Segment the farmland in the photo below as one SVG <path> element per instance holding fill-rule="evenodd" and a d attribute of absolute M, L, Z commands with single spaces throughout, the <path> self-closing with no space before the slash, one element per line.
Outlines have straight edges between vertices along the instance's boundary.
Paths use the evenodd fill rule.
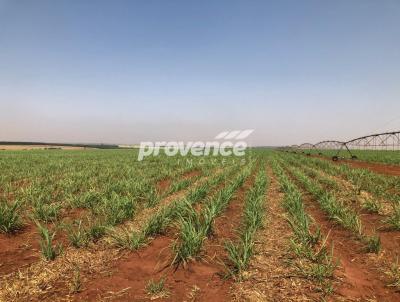
<path fill-rule="evenodd" d="M 400 152 L 392 150 L 351 150 L 352 155 L 356 156 L 360 160 L 366 162 L 376 163 L 380 163 L 394 165 L 400 165 Z M 330 157 L 334 156 L 337 154 L 345 158 L 351 158 L 350 154 L 345 150 L 341 150 L 339 153 L 337 150 L 326 150 L 322 151 L 316 150 L 305 150 L 305 152 L 309 153 L 314 155 L 321 154 L 321 156 Z"/>
<path fill-rule="evenodd" d="M 391 164 L 391 169 L 399 169 L 399 152 L 359 152 L 358 162 L 380 162 L 380 173 L 371 169 L 314 156 L 263 149 L 250 149 L 244 157 L 168 157 L 164 155 L 147 158 L 139 163 L 136 150 L 50 150 L 0 151 L 0 301 L 272 301 L 276 300 L 293 301 L 400 301 L 400 264 L 398 258 L 400 246 L 400 177 L 386 172 L 385 162 Z"/>

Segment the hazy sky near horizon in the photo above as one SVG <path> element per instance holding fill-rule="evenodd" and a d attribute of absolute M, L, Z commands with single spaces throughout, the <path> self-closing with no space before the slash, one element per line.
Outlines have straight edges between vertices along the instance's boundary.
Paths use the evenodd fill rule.
<path fill-rule="evenodd" d="M 152 140 L 209 140 L 223 130 L 256 129 L 248 141 L 255 145 L 282 145 L 333 139 L 344 140 L 378 131 L 400 130 L 400 0 L 371 1 L 367 0 L 333 1 L 101 1 L 14 1 L 0 0 L 0 140 L 62 142 L 133 143 Z"/>

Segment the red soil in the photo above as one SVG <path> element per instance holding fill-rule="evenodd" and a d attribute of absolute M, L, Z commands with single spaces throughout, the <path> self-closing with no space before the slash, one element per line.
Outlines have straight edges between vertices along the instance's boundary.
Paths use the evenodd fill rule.
<path fill-rule="evenodd" d="M 382 221 L 384 218 L 384 216 L 377 214 L 366 213 L 360 215 L 361 217 L 362 224 L 364 228 L 365 233 L 370 236 L 377 234 L 379 235 L 381 241 L 381 245 L 383 249 L 385 254 L 389 257 L 392 262 L 396 260 L 400 250 L 400 231 L 394 231 L 387 227 Z"/>
<path fill-rule="evenodd" d="M 8 274 L 31 264 L 39 260 L 41 256 L 40 245 L 40 236 L 35 225 L 31 222 L 21 230 L 14 234 L 4 234 L 0 233 L 0 275 Z M 63 222 L 71 222 L 76 219 L 82 219 L 87 210 L 83 209 L 72 209 L 67 211 L 62 215 L 64 218 Z M 66 232 L 58 230 L 54 239 L 54 244 L 61 244 L 65 246 L 69 245 L 69 241 Z M 55 229 L 51 223 L 46 226 L 50 229 Z"/>
<path fill-rule="evenodd" d="M 337 276 L 342 279 L 340 286 L 336 289 L 336 293 L 351 301 L 359 299 L 363 300 L 376 299 L 379 301 L 400 301 L 400 293 L 394 291 L 386 286 L 387 282 L 382 275 L 366 257 L 363 244 L 355 239 L 353 235 L 348 231 L 330 221 L 326 215 L 321 210 L 315 200 L 308 194 L 304 194 L 304 201 L 308 212 L 316 221 L 324 234 L 329 234 L 329 244 L 331 249 L 333 245 L 333 254 L 340 262 L 343 272 Z"/>
<path fill-rule="evenodd" d="M 4 275 L 12 272 L 18 269 L 28 265 L 38 260 L 40 256 L 39 245 L 39 235 L 36 229 L 33 225 L 27 225 L 25 229 L 18 233 L 9 235 L 0 233 L 0 275 Z"/>
<path fill-rule="evenodd" d="M 156 186 L 157 192 L 160 194 L 166 192 L 170 186 L 172 182 L 173 181 L 169 178 L 165 178 L 161 180 L 156 184 Z M 185 179 L 189 179 L 200 175 L 202 173 L 198 170 L 191 170 L 193 171 L 186 172 L 181 176 Z"/>
<path fill-rule="evenodd" d="M 400 166 L 386 165 L 385 164 L 373 163 L 366 162 L 355 160 L 341 160 L 335 163 L 344 163 L 353 167 L 358 168 L 365 168 L 377 173 L 386 175 L 399 176 L 400 176 Z"/>
<path fill-rule="evenodd" d="M 291 173 L 287 171 L 289 175 L 303 190 L 303 201 L 306 207 L 306 211 L 313 217 L 324 235 L 329 235 L 327 242 L 329 249 L 333 249 L 333 257 L 339 261 L 341 271 L 336 270 L 335 274 L 341 281 L 337 289 L 335 287 L 335 293 L 346 298 L 346 301 L 400 301 L 400 292 L 396 292 L 395 289 L 387 287 L 388 282 L 383 274 L 375 264 L 367 256 L 364 245 L 349 231 L 331 221 L 325 213 L 321 209 L 318 203 L 309 192 L 307 192 L 304 188 Z"/>
<path fill-rule="evenodd" d="M 186 172 L 183 174 L 183 178 L 188 179 L 188 178 L 192 178 L 200 175 L 202 173 L 198 170 L 191 170 L 193 171 Z"/>
<path fill-rule="evenodd" d="M 83 220 L 88 213 L 88 210 L 83 208 L 71 208 L 73 209 L 68 209 L 63 211 L 62 216 L 63 218 L 63 222 L 71 222 L 75 220 Z"/>
<path fill-rule="evenodd" d="M 202 260 L 191 261 L 184 266 L 171 266 L 174 256 L 171 246 L 176 236 L 170 230 L 166 236 L 157 237 L 146 247 L 134 253 L 129 253 L 115 264 L 115 268 L 109 276 L 96 276 L 84 286 L 84 291 L 74 297 L 76 301 L 94 301 L 108 297 L 114 301 L 148 301 L 150 298 L 145 289 L 150 280 L 157 281 L 164 277 L 166 281 L 166 287 L 170 295 L 163 300 L 172 301 L 230 301 L 229 292 L 232 281 L 224 278 L 224 265 L 216 258 L 216 254 L 223 257 L 226 255 L 222 244 L 224 240 L 235 238 L 235 229 L 238 227 L 243 210 L 244 196 L 246 189 L 250 184 L 249 179 L 243 187 L 239 189 L 235 197 L 229 204 L 224 214 L 215 220 L 213 236 L 205 242 Z"/>
<path fill-rule="evenodd" d="M 119 262 L 111 276 L 107 277 L 96 276 L 98 277 L 85 286 L 85 290 L 80 294 L 75 297 L 75 301 L 96 301 L 107 296 L 112 297 L 112 301 L 148 301 L 150 297 L 147 294 L 145 288 L 149 281 L 153 280 L 157 281 L 164 277 L 166 278 L 166 287 L 171 294 L 166 300 L 171 301 L 182 301 L 189 298 L 192 289 L 196 286 L 200 289 L 199 293 L 202 298 L 216 301 L 225 301 L 225 297 L 226 291 L 220 290 L 225 286 L 224 282 L 218 275 L 219 270 L 212 263 L 200 262 L 193 262 L 185 269 L 179 268 L 175 271 L 174 267 L 170 265 L 172 261 L 172 254 L 170 246 L 173 241 L 169 236 L 162 236 L 157 238 L 147 247 L 135 253 L 131 253 Z"/>
<path fill-rule="evenodd" d="M 381 240 L 381 245 L 384 250 L 384 253 L 389 256 L 392 261 L 395 261 L 399 251 L 400 251 L 400 231 L 396 231 L 392 230 L 384 223 L 385 216 L 374 213 L 370 213 L 361 208 L 360 204 L 352 204 L 352 208 L 359 212 L 361 221 L 363 227 L 363 231 L 366 235 L 371 236 L 378 234 Z M 330 189 L 325 186 L 325 189 L 329 190 Z"/>
<path fill-rule="evenodd" d="M 331 159 L 324 156 L 316 155 L 311 155 L 312 157 L 316 157 L 322 159 L 331 161 L 336 164 L 346 164 L 352 167 L 357 168 L 363 168 L 379 174 L 396 176 L 400 176 L 400 166 L 382 164 L 380 163 L 376 163 L 366 162 L 358 160 L 349 160 L 341 159 L 337 161 L 332 161 Z"/>
<path fill-rule="evenodd" d="M 159 181 L 156 185 L 156 189 L 159 194 L 161 194 L 165 192 L 169 188 L 171 183 L 171 179 L 167 178 Z"/>

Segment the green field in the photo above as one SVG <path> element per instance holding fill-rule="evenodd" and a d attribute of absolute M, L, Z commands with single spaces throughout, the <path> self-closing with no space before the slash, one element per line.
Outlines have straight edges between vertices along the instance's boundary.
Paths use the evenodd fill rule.
<path fill-rule="evenodd" d="M 400 230 L 400 177 L 378 174 L 368 170 L 352 168 L 315 157 L 264 149 L 250 149 L 244 158 L 215 156 L 195 157 L 169 157 L 162 155 L 137 161 L 137 150 L 68 150 L 1 151 L 0 156 L 0 252 L 0 301 L 42 300 L 48 301 L 113 299 L 179 301 L 190 295 L 201 301 L 207 301 L 210 284 L 229 301 L 232 296 L 243 298 L 256 294 L 268 301 L 269 297 L 288 297 L 268 280 L 274 280 L 291 287 L 296 298 L 301 300 L 301 292 L 309 298 L 327 299 L 340 297 L 340 291 L 355 280 L 335 277 L 342 271 L 340 260 L 361 276 L 363 282 L 378 292 L 378 298 L 396 297 L 396 290 L 400 289 L 400 269 L 396 260 L 397 246 L 392 239 Z M 356 153 L 372 161 L 398 163 L 398 153 L 368 152 Z"/>
<path fill-rule="evenodd" d="M 387 150 L 350 150 L 353 155 L 357 156 L 357 159 L 361 161 L 380 163 L 395 165 L 400 165 L 400 151 Z M 346 150 L 342 150 L 339 152 L 336 150 L 310 150 L 300 150 L 303 152 L 313 154 L 317 154 L 321 153 L 323 156 L 330 157 L 338 155 L 340 157 L 347 159 L 351 159 L 350 153 Z"/>

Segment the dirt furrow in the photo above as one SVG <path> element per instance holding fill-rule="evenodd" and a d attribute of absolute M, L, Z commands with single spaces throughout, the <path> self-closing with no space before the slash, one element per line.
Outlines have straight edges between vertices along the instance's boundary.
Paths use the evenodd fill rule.
<path fill-rule="evenodd" d="M 147 208 L 143 208 L 137 213 L 135 215 L 133 219 L 115 227 L 116 230 L 121 228 L 125 229 L 129 229 L 129 231 L 139 231 L 150 217 L 156 212 L 172 203 L 173 201 L 183 197 L 192 189 L 207 181 L 208 177 L 201 177 L 197 180 L 187 188 L 183 190 L 174 193 L 167 196 L 161 200 L 153 207 Z M 221 173 L 221 171 L 216 171 L 216 173 Z"/>
<path fill-rule="evenodd" d="M 266 214 L 264 222 L 264 227 L 257 235 L 257 239 L 255 247 L 255 253 L 247 271 L 243 273 L 244 280 L 234 283 L 232 289 L 233 301 L 315 301 L 317 296 L 316 287 L 313 281 L 302 278 L 294 268 L 288 264 L 288 259 L 291 257 L 289 249 L 289 239 L 293 235 L 287 222 L 284 217 L 285 213 L 281 203 L 284 195 L 280 190 L 280 186 L 270 166 L 267 166 L 268 183 L 268 190 L 266 196 Z"/>
<path fill-rule="evenodd" d="M 341 281 L 339 285 L 335 288 L 335 293 L 343 298 L 343 301 L 363 301 L 367 300 L 378 301 L 400 301 L 400 293 L 387 286 L 388 282 L 383 273 L 378 270 L 373 255 L 365 253 L 363 244 L 357 240 L 351 233 L 340 226 L 332 222 L 320 208 L 318 203 L 299 183 L 296 178 L 289 174 L 290 176 L 301 189 L 307 212 L 313 217 L 320 227 L 323 234 L 329 235 L 328 242 L 333 251 L 333 256 L 339 261 L 340 267 L 336 275 Z"/>
<path fill-rule="evenodd" d="M 382 215 L 375 213 L 370 213 L 362 208 L 361 205 L 364 198 L 374 198 L 367 192 L 363 191 L 362 194 L 356 196 L 351 192 L 354 190 L 352 184 L 345 180 L 339 177 L 335 177 L 328 175 L 323 171 L 319 169 L 313 169 L 325 177 L 329 178 L 341 184 L 342 191 L 331 192 L 339 199 L 343 199 L 346 204 L 360 213 L 360 217 L 363 227 L 363 231 L 366 235 L 371 236 L 378 234 L 381 240 L 381 245 L 383 249 L 385 257 L 392 262 L 395 262 L 400 252 L 400 231 L 391 230 L 384 222 L 387 217 L 386 215 Z M 330 189 L 321 184 L 326 190 Z M 358 200 L 353 200 L 355 198 Z"/>
<path fill-rule="evenodd" d="M 395 165 L 391 165 L 380 163 L 367 162 L 358 160 L 349 160 L 343 159 L 336 161 L 332 161 L 332 159 L 324 156 L 316 155 L 310 155 L 313 157 L 333 162 L 335 164 L 340 165 L 344 164 L 355 168 L 363 168 L 379 174 L 396 176 L 400 176 L 400 166 Z"/>
<path fill-rule="evenodd" d="M 39 243 L 40 237 L 36 229 L 33 224 L 24 227 L 24 229 L 17 233 L 13 234 L 0 234 L 0 276 L 8 274 L 16 270 L 27 266 L 37 261 L 40 257 L 40 251 Z"/>
<path fill-rule="evenodd" d="M 109 270 L 124 254 L 109 245 L 107 237 L 102 241 L 91 245 L 87 248 L 76 249 L 72 247 L 64 248 L 64 252 L 53 261 L 49 262 L 44 261 L 41 257 L 39 243 L 40 238 L 35 227 L 33 225 L 17 236 L 21 236 L 20 240 L 16 241 L 14 237 L 9 237 L 4 235 L 5 239 L 0 236 L 0 241 L 7 240 L 5 249 L 0 251 L 0 255 L 4 256 L 0 261 L 5 260 L 6 265 L 0 267 L 0 271 L 5 279 L 0 280 L 0 290 L 9 301 L 13 301 L 14 294 L 23 293 L 20 297 L 25 297 L 25 288 L 33 293 L 29 296 L 34 296 L 43 300 L 54 300 L 55 296 L 59 300 L 64 301 L 70 290 L 66 286 L 74 276 L 75 270 L 79 270 L 80 282 L 90 280 L 93 274 L 105 271 L 109 272 Z M 206 179 L 202 178 L 193 183 L 190 188 L 171 194 L 160 202 L 159 206 L 165 206 L 172 201 L 182 196 L 191 189 Z M 134 218 L 134 222 L 138 227 L 143 226 L 146 217 L 152 213 L 147 211 Z M 45 279 L 41 272 L 46 263 L 50 264 L 46 270 L 51 277 L 47 281 L 43 281 L 45 285 L 38 285 L 36 279 Z M 103 261 L 103 267 L 92 265 L 92 259 L 85 259 L 88 257 L 92 258 L 95 257 Z M 58 297 L 51 288 L 58 287 Z M 20 254 L 21 257 L 16 258 L 16 254 Z M 69 242 L 63 242 L 65 247 Z M 79 268 L 74 264 L 79 262 Z M 142 219 L 135 223 L 136 219 Z M 151 209 L 154 214 L 155 209 Z M 26 248 L 23 247 L 26 242 Z M 64 278 L 68 276 L 69 280 Z M 19 270 L 18 274 L 15 269 Z M 106 252 L 108 248 L 109 253 Z"/>
<path fill-rule="evenodd" d="M 41 256 L 40 251 L 40 236 L 34 223 L 30 222 L 20 231 L 14 234 L 0 234 L 0 276 L 8 274 L 28 266 L 40 260 Z M 159 202 L 157 206 L 152 208 L 146 208 L 137 213 L 131 221 L 116 227 L 116 228 L 130 226 L 138 228 L 142 226 L 145 220 L 155 212 L 158 209 L 167 205 L 174 200 L 181 197 L 200 182 L 204 181 L 204 178 L 202 178 L 192 184 L 190 188 L 170 194 Z M 85 210 L 77 208 L 66 212 L 67 214 L 63 215 L 63 223 L 70 222 L 74 219 L 82 218 L 85 213 Z M 64 231 L 58 230 L 55 239 L 55 243 L 62 243 L 65 248 L 69 245 L 67 236 Z M 193 177 L 198 174 L 194 171 L 191 173 L 186 173 L 184 177 Z M 48 228 L 54 228 L 49 223 Z"/>
<path fill-rule="evenodd" d="M 120 260 L 108 277 L 97 278 L 85 286 L 85 290 L 75 297 L 76 301 L 81 300 L 96 301 L 100 300 L 115 301 L 147 301 L 151 299 L 146 290 L 146 286 L 150 280 L 160 280 L 165 277 L 166 286 L 164 300 L 171 301 L 229 301 L 229 292 L 231 281 L 223 279 L 224 267 L 215 256 L 216 252 L 220 253 L 223 249 L 222 241 L 235 235 L 233 230 L 240 224 L 240 212 L 243 207 L 245 193 L 252 182 L 252 177 L 238 190 L 234 198 L 229 204 L 224 214 L 215 220 L 215 231 L 213 237 L 206 241 L 204 247 L 205 251 L 200 261 L 191 261 L 184 266 L 175 267 L 171 265 L 174 255 L 171 246 L 177 236 L 171 228 L 166 235 L 155 238 L 150 245 L 134 253 L 130 253 Z"/>

